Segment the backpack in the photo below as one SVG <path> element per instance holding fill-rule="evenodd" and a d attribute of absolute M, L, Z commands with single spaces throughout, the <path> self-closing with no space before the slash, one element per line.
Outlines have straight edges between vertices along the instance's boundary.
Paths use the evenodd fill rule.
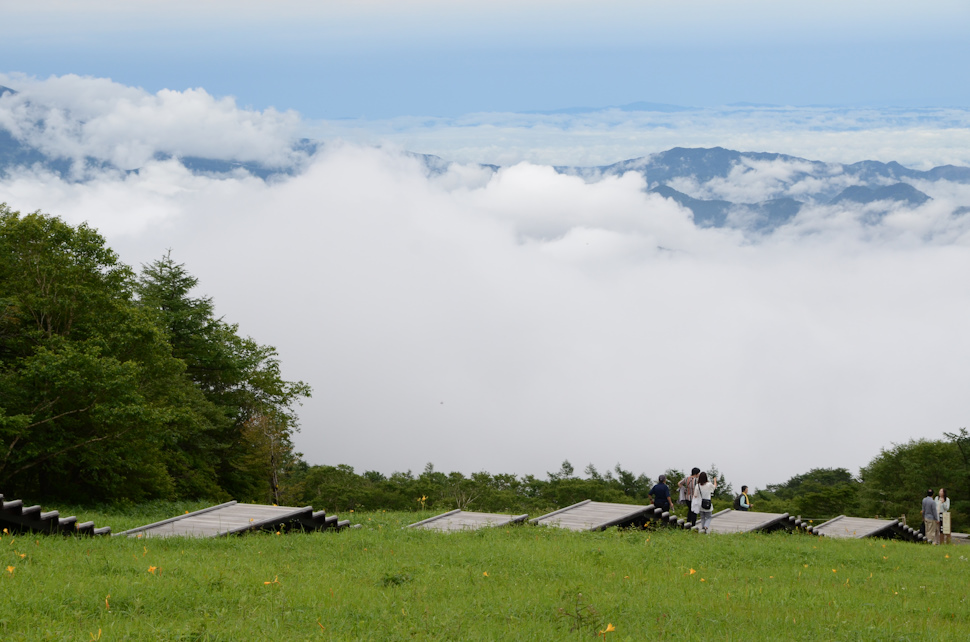
<path fill-rule="evenodd" d="M 734 500 L 733 507 L 734 510 L 741 510 L 741 494 L 738 494 L 735 498 Z"/>

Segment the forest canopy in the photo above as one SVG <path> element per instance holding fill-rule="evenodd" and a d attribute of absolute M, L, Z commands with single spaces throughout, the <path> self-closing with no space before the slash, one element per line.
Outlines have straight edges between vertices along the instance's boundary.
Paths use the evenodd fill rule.
<path fill-rule="evenodd" d="M 198 282 L 170 253 L 144 267 L 139 275 L 122 263 L 96 231 L 85 224 L 71 226 L 59 218 L 37 212 L 24 215 L 0 204 L 0 488 L 7 494 L 85 502 L 146 500 L 160 498 L 231 498 L 267 502 L 279 498 L 279 473 L 295 461 L 291 436 L 299 428 L 294 408 L 312 392 L 306 383 L 283 380 L 276 349 L 239 334 L 238 326 L 216 317 L 212 299 L 191 296 Z"/>

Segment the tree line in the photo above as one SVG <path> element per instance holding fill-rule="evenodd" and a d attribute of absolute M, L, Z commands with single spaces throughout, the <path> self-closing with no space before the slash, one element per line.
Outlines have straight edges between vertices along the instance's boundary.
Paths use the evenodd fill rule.
<path fill-rule="evenodd" d="M 0 492 L 10 496 L 91 504 L 170 499 L 223 499 L 311 506 L 341 512 L 352 510 L 462 509 L 535 514 L 585 500 L 646 504 L 655 479 L 616 466 L 602 473 L 589 464 L 580 475 L 568 461 L 544 478 L 529 475 L 440 472 L 429 463 L 421 473 L 367 471 L 359 474 L 347 465 L 307 465 L 291 442 L 299 426 L 295 408 L 312 393 L 308 384 L 284 380 L 276 349 L 240 334 L 238 327 L 216 316 L 212 298 L 192 296 L 199 281 L 168 253 L 137 272 L 123 264 L 94 229 L 37 212 L 24 215 L 0 204 Z M 939 440 L 917 440 L 883 449 L 856 477 L 845 468 L 819 468 L 749 493 L 755 510 L 796 514 L 821 520 L 838 515 L 905 517 L 912 524 L 920 523 L 919 503 L 928 488 L 949 488 L 955 529 L 970 527 L 970 436 L 964 428 Z M 706 471 L 719 477 L 715 506 L 728 508 L 736 490 L 712 464 Z M 664 471 L 673 492 L 684 471 Z"/>
<path fill-rule="evenodd" d="M 440 472 L 430 462 L 417 476 L 410 471 L 385 475 L 374 470 L 357 473 L 348 465 L 308 465 L 300 459 L 286 473 L 284 497 L 293 505 L 310 505 L 332 511 L 371 510 L 457 509 L 536 515 L 586 500 L 647 505 L 655 480 L 643 474 L 636 475 L 617 464 L 613 470 L 601 473 L 590 463 L 580 476 L 569 461 L 564 461 L 559 471 L 547 473 L 545 478 L 507 474 Z M 888 518 L 905 517 L 908 525 L 921 525 L 920 503 L 928 488 L 947 488 L 951 498 L 954 530 L 970 528 L 970 434 L 962 428 L 956 433 L 945 433 L 942 440 L 915 440 L 883 450 L 855 476 L 845 468 L 816 468 L 780 483 L 748 491 L 754 510 L 803 516 L 816 522 L 840 515 Z M 704 470 L 718 477 L 719 484 L 714 497 L 715 509 L 730 508 L 740 488 L 729 482 L 713 463 Z M 676 499 L 678 482 L 686 476 L 682 470 L 670 469 L 664 473 L 673 495 Z M 686 506 L 675 509 L 686 516 Z"/>
<path fill-rule="evenodd" d="M 211 298 L 191 296 L 198 281 L 168 254 L 137 272 L 122 263 L 96 231 L 85 224 L 71 226 L 59 218 L 37 212 L 24 215 L 0 204 L 0 491 L 7 495 L 82 502 L 135 502 L 160 498 L 202 498 L 271 501 L 280 497 L 279 473 L 293 463 L 292 435 L 298 426 L 295 406 L 312 392 L 306 383 L 283 380 L 276 350 L 240 334 L 237 326 L 216 316 Z"/>

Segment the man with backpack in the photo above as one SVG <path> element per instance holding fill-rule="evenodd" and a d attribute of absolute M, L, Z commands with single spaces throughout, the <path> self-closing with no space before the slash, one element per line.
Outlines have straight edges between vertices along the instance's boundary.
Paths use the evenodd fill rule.
<path fill-rule="evenodd" d="M 751 507 L 751 504 L 747 494 L 748 487 L 745 484 L 741 489 L 741 493 L 735 497 L 733 509 L 741 511 L 749 511 Z"/>

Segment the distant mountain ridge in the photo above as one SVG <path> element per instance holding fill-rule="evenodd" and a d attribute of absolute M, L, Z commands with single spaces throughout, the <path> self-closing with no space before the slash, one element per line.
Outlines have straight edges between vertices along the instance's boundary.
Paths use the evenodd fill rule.
<path fill-rule="evenodd" d="M 792 220 L 805 205 L 883 205 L 874 212 L 877 218 L 900 205 L 917 207 L 933 199 L 913 185 L 911 181 L 970 183 L 970 168 L 951 165 L 940 166 L 924 171 L 907 168 L 894 161 L 887 163 L 868 160 L 850 164 L 828 163 L 778 153 L 758 152 L 742 152 L 721 148 L 676 148 L 658 153 L 597 167 L 555 167 L 561 173 L 579 176 L 588 181 L 634 172 L 643 175 L 649 191 L 670 199 L 691 211 L 696 224 L 705 227 L 737 226 L 760 231 L 769 231 Z M 713 197 L 703 197 L 685 192 L 689 187 L 701 192 L 718 191 L 714 187 L 743 182 L 747 175 L 755 175 L 761 170 L 777 184 L 774 197 L 752 202 L 743 202 Z"/>
<path fill-rule="evenodd" d="M 719 147 L 707 148 L 674 148 L 658 153 L 595 167 L 555 166 L 558 173 L 581 177 L 590 182 L 634 171 L 644 177 L 647 191 L 671 200 L 690 211 L 696 224 L 703 227 L 736 227 L 766 233 L 794 219 L 805 206 L 856 206 L 869 208 L 869 218 L 878 218 L 898 207 L 918 207 L 933 199 L 913 183 L 933 184 L 942 181 L 970 184 L 970 168 L 945 164 L 922 172 L 896 163 L 867 160 L 849 164 L 832 163 L 769 152 L 742 152 Z M 99 172 L 137 173 L 141 168 L 118 168 L 105 159 L 88 156 L 79 159 L 53 156 L 18 139 L 10 132 L 0 127 L 0 176 L 7 175 L 16 168 L 39 167 L 72 182 L 83 182 Z M 290 146 L 291 164 L 282 166 L 252 161 L 156 153 L 152 158 L 163 161 L 175 159 L 194 174 L 218 177 L 244 172 L 265 180 L 299 174 L 325 143 L 302 138 Z M 422 163 L 430 175 L 446 172 L 452 163 L 435 155 L 408 153 Z M 688 109 L 650 103 L 634 103 L 617 109 Z M 750 191 L 747 198 L 737 196 L 746 190 L 737 188 L 755 180 L 763 189 Z M 958 203 L 953 215 L 964 215 L 970 203 Z M 0 86 L 0 97 L 15 90 Z M 493 165 L 480 165 L 493 172 L 501 168 Z"/>

